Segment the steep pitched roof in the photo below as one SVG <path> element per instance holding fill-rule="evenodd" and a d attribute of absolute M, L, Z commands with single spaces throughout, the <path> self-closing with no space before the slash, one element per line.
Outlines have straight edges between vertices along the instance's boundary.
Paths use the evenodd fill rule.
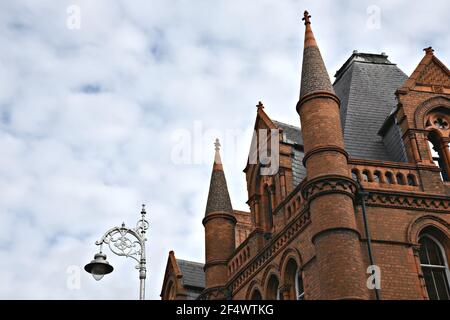
<path fill-rule="evenodd" d="M 200 263 L 186 260 L 176 259 L 179 268 L 182 275 L 182 282 L 184 286 L 188 287 L 192 287 L 202 289 L 204 289 L 205 285 L 205 274 L 203 269 L 204 265 L 203 263 Z"/>
<path fill-rule="evenodd" d="M 303 56 L 301 81 L 300 96 L 300 100 L 305 96 L 314 92 L 328 92 L 334 94 L 334 91 L 327 71 L 318 46 L 311 28 L 310 16 L 308 12 L 305 10 L 303 19 L 305 22 L 305 35 Z"/>
<path fill-rule="evenodd" d="M 371 54 L 354 52 L 351 56 L 335 75 L 336 80 L 333 85 L 336 93 L 341 101 L 341 119 L 344 137 L 345 148 L 351 157 L 375 160 L 395 161 L 387 151 L 382 139 L 377 133 L 396 104 L 395 91 L 403 84 L 407 77 L 396 65 L 390 62 L 385 54 Z M 400 148 L 403 142 L 400 138 L 398 142 Z"/>
<path fill-rule="evenodd" d="M 283 135 L 283 142 L 290 144 L 294 144 L 303 146 L 303 141 L 302 134 L 300 128 L 295 126 L 280 122 L 276 120 L 272 120 L 272 121 L 278 128 L 282 129 Z"/>
<path fill-rule="evenodd" d="M 299 127 L 294 126 L 287 124 L 274 120 L 272 120 L 275 125 L 282 130 L 283 142 L 292 145 L 293 155 L 291 158 L 291 162 L 293 178 L 293 186 L 296 187 L 306 176 L 306 169 L 303 164 L 303 159 L 304 155 L 303 148 L 303 140 L 301 130 Z"/>
<path fill-rule="evenodd" d="M 209 213 L 216 212 L 228 212 L 233 213 L 230 197 L 228 192 L 227 185 L 221 159 L 219 150 L 220 144 L 217 138 L 216 140 L 215 145 L 215 156 L 211 178 L 209 191 L 205 213 L 206 217 Z"/>
<path fill-rule="evenodd" d="M 185 299 L 196 299 L 204 288 L 205 286 L 205 277 L 202 263 L 188 261 L 180 259 L 176 259 L 174 251 L 170 251 L 167 262 L 160 297 L 165 299 L 168 292 L 165 292 L 168 288 L 169 281 L 176 281 L 175 289 L 176 287 L 175 299 L 182 297 Z"/>

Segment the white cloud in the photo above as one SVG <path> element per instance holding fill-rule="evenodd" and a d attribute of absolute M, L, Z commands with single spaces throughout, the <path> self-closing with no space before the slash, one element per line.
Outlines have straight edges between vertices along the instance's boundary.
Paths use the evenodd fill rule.
<path fill-rule="evenodd" d="M 109 1 L 105 0 L 39 1 L 0 2 L 0 189 L 0 298 L 53 299 L 136 299 L 138 292 L 138 276 L 131 261 L 108 254 L 108 259 L 117 269 L 98 283 L 82 270 L 80 291 L 67 288 L 67 267 L 73 265 L 82 266 L 91 260 L 96 249 L 94 243 L 107 229 L 124 221 L 132 227 L 137 219 L 142 201 L 149 205 L 148 262 L 147 298 L 158 299 L 168 252 L 173 248 L 179 258 L 203 260 L 203 229 L 201 222 L 205 207 L 213 155 L 213 140 L 205 132 L 215 129 L 222 137 L 226 174 L 233 203 L 236 209 L 246 209 L 245 178 L 243 172 L 258 100 L 263 100 L 271 117 L 296 125 L 300 122 L 294 108 L 298 97 L 303 34 L 302 13 L 306 7 L 311 11 L 314 32 L 332 76 L 353 50 L 387 53 L 406 73 L 410 73 L 422 57 L 421 48 L 431 45 L 435 46 L 437 56 L 445 62 L 449 54 L 449 34 L 442 22 L 447 20 L 450 7 L 446 1 L 436 1 L 424 11 L 420 1 L 349 1 L 344 5 L 335 1 L 172 1 L 170 7 L 166 1 Z M 178 129 L 193 131 L 195 121 L 202 121 L 202 134 L 193 136 L 203 153 L 201 164 L 175 165 L 171 158 L 174 142 L 171 135 Z M 81 7 L 81 30 L 68 30 L 66 9 L 71 3 Z M 370 5 L 379 5 L 381 14 L 380 30 L 368 30 L 366 9 Z M 226 135 L 233 131 L 241 132 L 236 146 Z"/>

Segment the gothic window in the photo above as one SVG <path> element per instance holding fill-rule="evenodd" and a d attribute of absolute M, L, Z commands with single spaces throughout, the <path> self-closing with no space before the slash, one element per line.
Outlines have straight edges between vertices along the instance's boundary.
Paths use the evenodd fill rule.
<path fill-rule="evenodd" d="M 291 258 L 286 265 L 284 276 L 285 286 L 286 290 L 289 290 L 288 299 L 293 300 L 304 300 L 304 291 L 303 286 L 302 275 L 296 260 Z"/>
<path fill-rule="evenodd" d="M 421 246 L 419 256 L 422 270 L 426 285 L 426 287 L 430 300 L 449 300 L 450 298 L 449 268 L 446 259 L 444 247 L 438 240 L 429 234 L 425 234 L 420 238 L 419 242 Z"/>
<path fill-rule="evenodd" d="M 279 288 L 279 282 L 278 278 L 275 275 L 271 275 L 268 282 L 267 286 L 266 295 L 267 300 L 281 300 L 281 296 Z"/>
<path fill-rule="evenodd" d="M 381 172 L 379 171 L 375 171 L 374 174 L 374 182 L 379 183 L 381 182 Z"/>
<path fill-rule="evenodd" d="M 304 296 L 305 294 L 303 285 L 303 281 L 302 274 L 300 270 L 297 270 L 296 279 L 296 283 L 295 287 L 296 291 L 296 296 L 297 300 L 304 300 Z"/>
<path fill-rule="evenodd" d="M 250 299 L 253 300 L 262 300 L 262 296 L 259 290 L 257 289 L 255 289 L 252 294 Z"/>
<path fill-rule="evenodd" d="M 266 193 L 267 203 L 267 212 L 269 224 L 269 228 L 270 230 L 273 226 L 273 209 L 272 198 L 270 188 L 269 186 L 266 186 L 265 193 Z"/>
<path fill-rule="evenodd" d="M 441 179 L 444 181 L 449 181 L 449 174 L 444 158 L 445 157 L 444 153 L 445 151 L 442 146 L 439 140 L 439 138 L 435 132 L 431 132 L 429 135 L 428 140 L 429 147 L 431 152 L 432 160 L 441 170 Z M 444 144 L 444 147 L 448 148 L 448 144 L 446 147 Z"/>
<path fill-rule="evenodd" d="M 450 128 L 450 114 L 448 108 L 436 108 L 427 117 L 425 125 L 426 129 L 430 130 L 428 137 L 428 144 L 431 155 L 431 159 L 441 170 L 441 179 L 444 181 L 450 181 L 450 159 L 448 159 L 449 155 L 449 144 L 444 141 L 442 137 L 448 137 Z"/>

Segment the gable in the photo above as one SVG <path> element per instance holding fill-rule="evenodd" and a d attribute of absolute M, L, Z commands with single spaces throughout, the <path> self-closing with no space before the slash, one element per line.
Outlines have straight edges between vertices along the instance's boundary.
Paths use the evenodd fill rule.
<path fill-rule="evenodd" d="M 410 90 L 424 91 L 442 93 L 450 93 L 450 73 L 448 69 L 433 53 L 432 47 L 424 49 L 426 53 L 410 77 L 404 82 L 403 86 L 399 89 L 399 93 L 405 93 Z"/>
<path fill-rule="evenodd" d="M 430 64 L 426 65 L 422 72 L 417 79 L 416 84 L 419 85 L 430 85 L 450 87 L 450 77 L 447 69 L 436 62 L 437 57 L 433 59 L 431 59 Z"/>

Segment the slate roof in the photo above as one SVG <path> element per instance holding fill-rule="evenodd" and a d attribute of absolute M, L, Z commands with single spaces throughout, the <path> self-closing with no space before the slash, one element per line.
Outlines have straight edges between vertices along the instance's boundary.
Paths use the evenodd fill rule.
<path fill-rule="evenodd" d="M 221 162 L 219 151 L 217 148 L 216 152 L 213 169 L 211 177 L 210 185 L 205 214 L 205 216 L 212 212 L 228 212 L 233 213 L 232 205 L 228 191 L 225 176 Z"/>
<path fill-rule="evenodd" d="M 205 264 L 185 260 L 177 259 L 177 263 L 183 276 L 182 281 L 184 286 L 197 288 L 204 289 L 205 285 L 205 274 L 203 268 Z"/>
<path fill-rule="evenodd" d="M 344 136 L 345 148 L 351 157 L 374 160 L 397 161 L 387 150 L 382 138 L 377 133 L 390 113 L 397 103 L 395 97 L 395 91 L 400 88 L 408 77 L 394 64 L 389 61 L 386 55 L 359 53 L 355 52 L 347 61 L 336 74 L 336 80 L 333 85 L 336 93 L 341 101 L 341 118 Z M 400 138 L 397 142 L 399 148 L 403 148 L 403 142 Z"/>
<path fill-rule="evenodd" d="M 303 141 L 302 134 L 300 128 L 292 125 L 286 124 L 275 120 L 271 120 L 277 127 L 282 129 L 284 134 L 283 139 L 284 142 L 292 144 L 303 145 Z"/>
<path fill-rule="evenodd" d="M 386 119 L 390 115 L 397 104 L 395 97 L 395 91 L 400 88 L 408 77 L 394 64 L 390 62 L 385 54 L 371 54 L 354 52 L 351 56 L 338 71 L 335 76 L 334 90 L 341 101 L 341 118 L 346 151 L 354 158 L 403 162 L 407 161 L 402 140 L 396 127 L 383 138 L 378 133 Z M 272 120 L 275 125 L 283 130 L 283 141 L 296 146 L 304 146 L 300 128 L 274 120 Z M 292 160 L 294 187 L 298 185 L 307 174 L 302 162 L 304 154 L 302 148 L 294 148 L 294 154 Z M 397 125 L 392 122 L 392 126 Z"/>
<path fill-rule="evenodd" d="M 303 165 L 302 161 L 304 156 L 303 148 L 303 141 L 302 134 L 300 128 L 274 120 L 272 121 L 275 125 L 283 130 L 283 142 L 294 145 L 293 152 L 292 163 L 293 181 L 294 187 L 298 185 L 306 176 L 306 169 Z"/>

